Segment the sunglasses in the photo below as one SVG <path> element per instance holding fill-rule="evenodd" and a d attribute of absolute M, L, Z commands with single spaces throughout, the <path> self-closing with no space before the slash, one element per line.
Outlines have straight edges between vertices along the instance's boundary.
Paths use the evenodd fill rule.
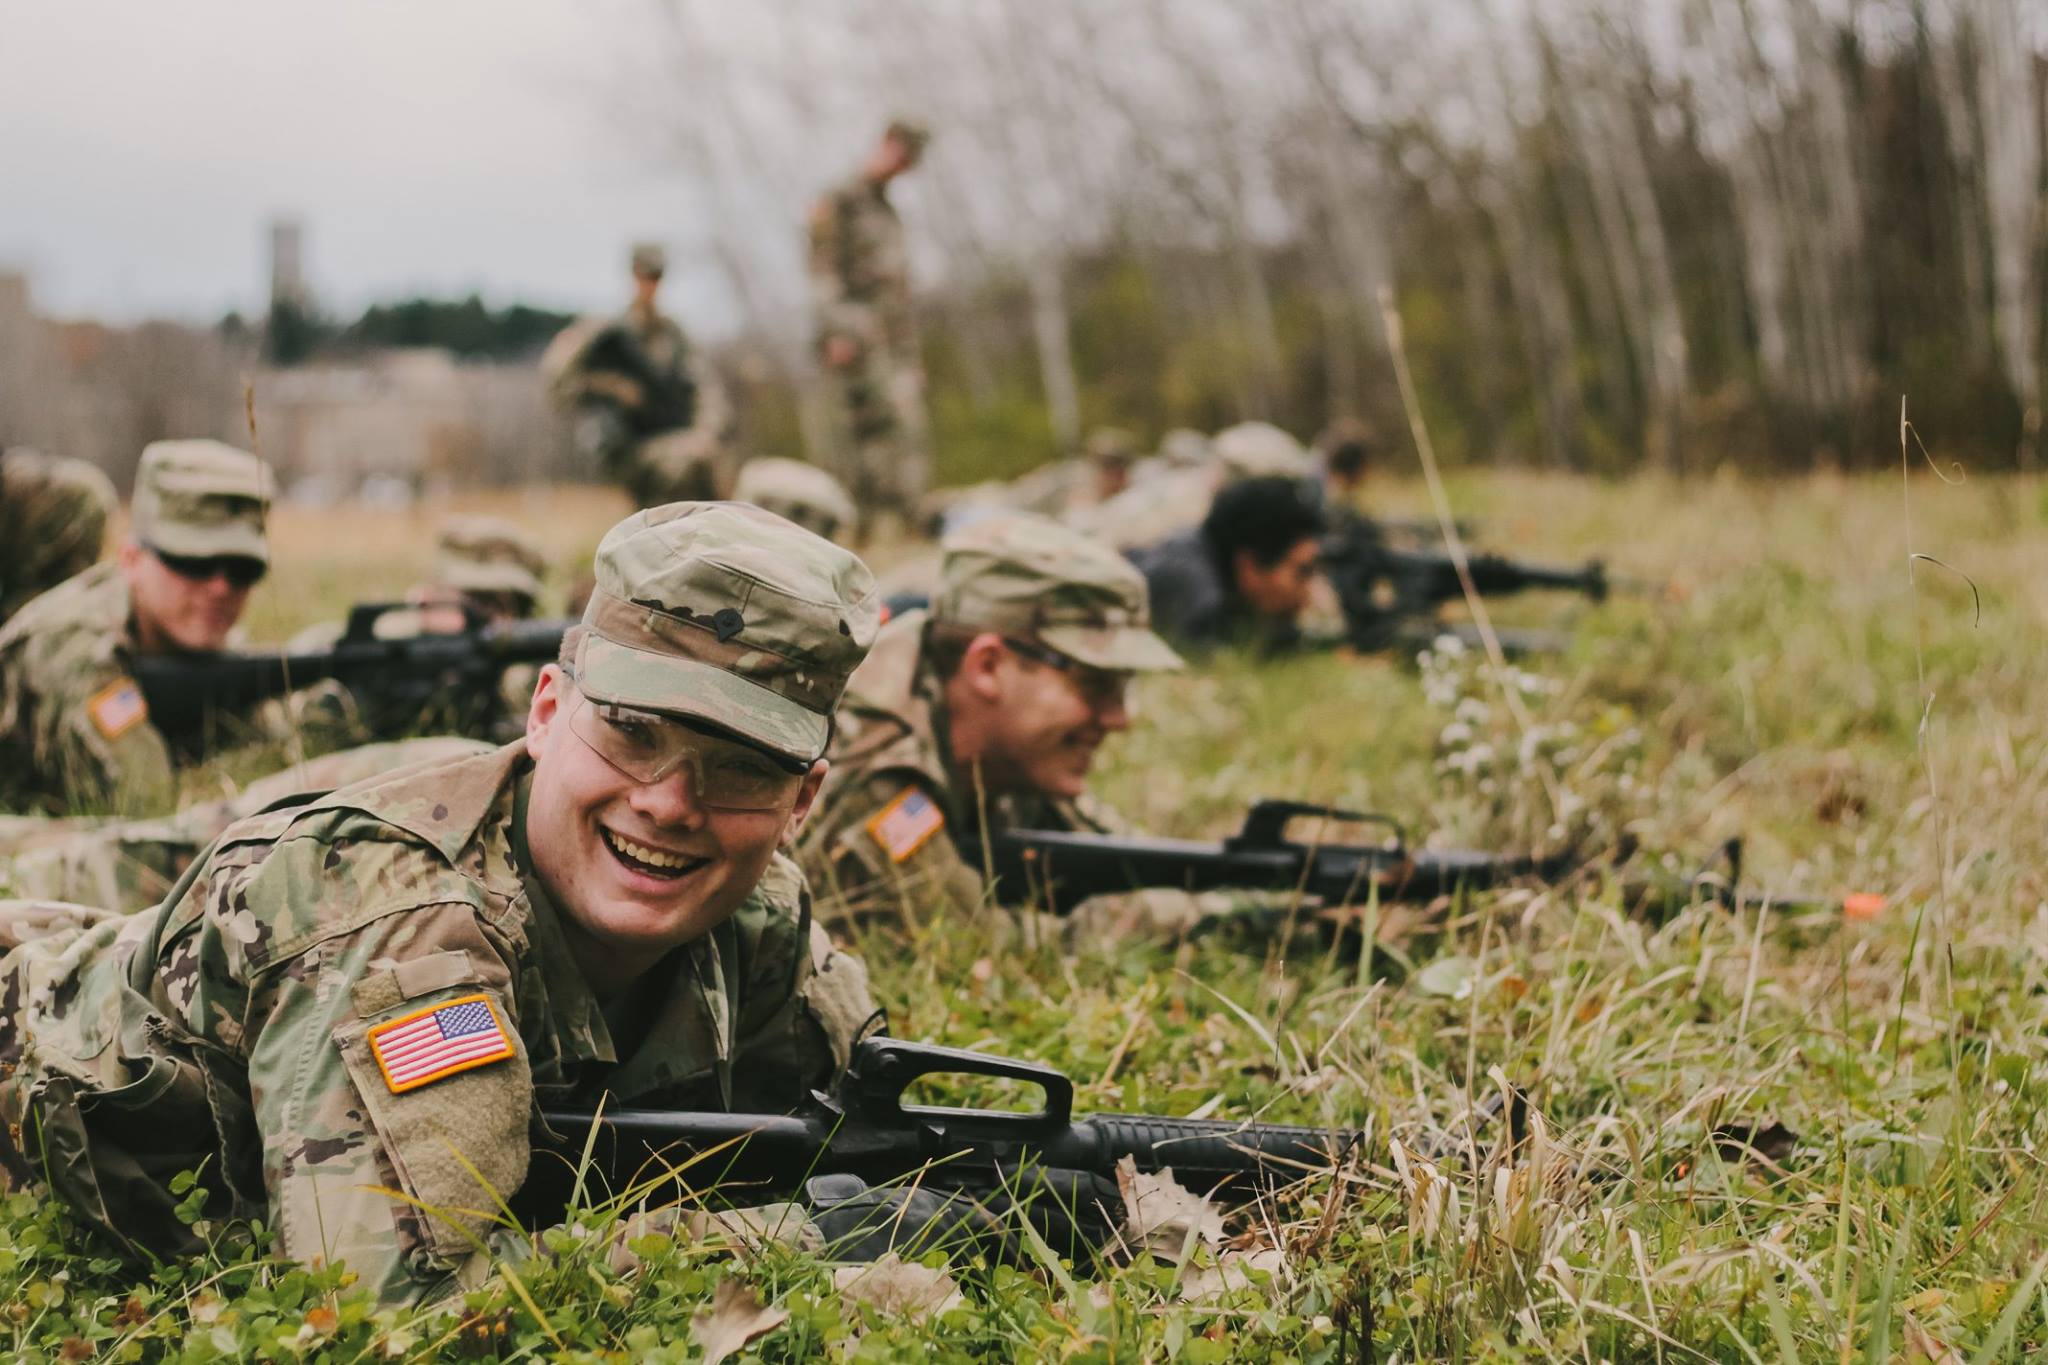
<path fill-rule="evenodd" d="M 1015 653 L 1067 675 L 1083 698 L 1093 707 L 1100 708 L 1123 703 L 1127 697 L 1131 674 L 1092 666 L 1034 642 L 1004 637 L 1004 645 Z"/>
<path fill-rule="evenodd" d="M 691 790 L 697 803 L 705 808 L 741 811 L 776 810 L 787 804 L 809 768 L 749 746 L 691 728 L 672 718 L 581 698 L 568 723 L 573 733 L 614 768 L 644 785 L 658 782 L 681 769 L 689 770 Z"/>
<path fill-rule="evenodd" d="M 262 561 L 251 557 L 234 555 L 212 556 L 186 556 L 172 554 L 150 545 L 150 553 L 175 575 L 192 582 L 203 583 L 222 577 L 235 589 L 247 589 L 259 582 L 267 574 L 267 565 Z"/>

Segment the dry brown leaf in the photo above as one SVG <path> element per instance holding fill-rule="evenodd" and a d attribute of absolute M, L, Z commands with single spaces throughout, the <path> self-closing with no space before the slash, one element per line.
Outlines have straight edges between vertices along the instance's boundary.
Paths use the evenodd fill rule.
<path fill-rule="evenodd" d="M 705 1365 L 717 1365 L 755 1339 L 773 1330 L 789 1318 L 786 1309 L 765 1307 L 749 1286 L 732 1277 L 720 1281 L 711 1304 L 694 1315 L 691 1322 L 691 1337 L 704 1353 Z"/>
<path fill-rule="evenodd" d="M 1923 1359 L 1930 1365 L 1962 1365 L 1962 1358 L 1955 1348 L 1943 1342 L 1922 1326 L 1911 1312 L 1903 1313 L 1903 1335 L 1908 1360 Z"/>
<path fill-rule="evenodd" d="M 1139 1172 L 1128 1155 L 1119 1162 L 1116 1173 L 1126 1212 L 1124 1235 L 1131 1244 L 1172 1262 L 1180 1262 L 1195 1242 L 1220 1243 L 1226 1234 L 1222 1215 L 1210 1201 L 1186 1189 L 1175 1180 L 1170 1167 L 1155 1173 Z"/>
<path fill-rule="evenodd" d="M 1201 1303 L 1214 1301 L 1229 1293 L 1250 1287 L 1252 1282 L 1247 1272 L 1257 1270 L 1278 1277 L 1285 1269 L 1285 1256 L 1278 1248 L 1266 1248 L 1250 1252 L 1226 1251 L 1220 1254 L 1213 1266 L 1201 1266 L 1190 1269 L 1182 1275 L 1179 1288 L 1180 1297 L 1184 1302 Z"/>
<path fill-rule="evenodd" d="M 833 1274 L 834 1288 L 846 1298 L 919 1323 L 965 1303 L 956 1283 L 944 1272 L 912 1262 L 904 1262 L 893 1250 L 871 1264 L 838 1267 Z"/>

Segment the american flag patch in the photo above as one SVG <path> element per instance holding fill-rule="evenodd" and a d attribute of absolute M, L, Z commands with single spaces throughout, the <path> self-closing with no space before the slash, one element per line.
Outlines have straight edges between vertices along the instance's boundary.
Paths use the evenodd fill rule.
<path fill-rule="evenodd" d="M 95 726 L 106 739 L 113 741 L 144 720 L 148 714 L 147 703 L 138 685 L 132 679 L 123 679 L 108 686 L 92 697 L 86 707 Z"/>
<path fill-rule="evenodd" d="M 478 994 L 444 1002 L 374 1027 L 368 1034 L 371 1048 L 391 1092 L 399 1094 L 457 1073 L 513 1056 L 513 1047 L 488 996 Z"/>
<path fill-rule="evenodd" d="M 901 863 L 913 855 L 944 826 L 944 814 L 924 791 L 914 787 L 908 789 L 866 822 L 866 829 L 894 862 Z"/>

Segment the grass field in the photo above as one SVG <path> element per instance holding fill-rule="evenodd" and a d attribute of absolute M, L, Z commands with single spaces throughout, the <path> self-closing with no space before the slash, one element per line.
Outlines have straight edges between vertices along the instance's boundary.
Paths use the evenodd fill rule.
<path fill-rule="evenodd" d="M 515 1358 L 702 1359 L 690 1322 L 735 1277 L 789 1316 L 741 1358 L 1185 1360 L 2002 1360 L 2048 1344 L 2048 1186 L 2040 1153 L 2048 1058 L 2041 1022 L 2048 983 L 2048 709 L 2040 697 L 2048 610 L 2048 488 L 2029 482 L 1942 479 L 1917 462 L 1911 479 L 1595 484 L 1519 474 L 1454 481 L 1455 500 L 1489 547 L 1545 559 L 1596 554 L 1649 589 L 1594 608 L 1532 599 L 1501 610 L 1504 622 L 1570 620 L 1577 643 L 1517 681 L 1524 719 L 1469 660 L 1416 669 L 1375 659 L 1234 660 L 1144 685 L 1139 727 L 1111 751 L 1099 788 L 1137 827 L 1186 836 L 1224 831 L 1253 796 L 1285 795 L 1392 813 L 1420 840 L 1526 849 L 1628 833 L 1681 862 L 1741 833 L 1755 882 L 1790 893 L 1885 892 L 1887 911 L 1867 922 L 1697 907 L 1658 927 L 1630 919 L 1600 886 L 1476 897 L 1427 926 L 1387 913 L 1385 971 L 1303 939 L 1290 950 L 1239 934 L 1025 950 L 960 923 L 875 928 L 861 941 L 897 1034 L 1047 1061 L 1076 1078 L 1082 1107 L 1363 1126 L 1363 1162 L 1271 1219 L 1233 1226 L 1239 1248 L 1274 1248 L 1243 1288 L 1208 1293 L 1211 1248 L 1182 1273 L 1156 1264 L 961 1277 L 966 1303 L 920 1323 L 834 1294 L 830 1269 L 778 1252 L 742 1262 L 651 1239 L 635 1276 L 605 1269 L 594 1218 L 452 1315 L 378 1312 L 344 1287 L 345 1275 L 237 1258 L 124 1272 L 32 1195 L 13 1195 L 0 1224 L 0 1346 L 30 1358 L 399 1358 L 480 1353 Z M 431 516 L 279 515 L 279 567 L 251 612 L 252 633 L 265 639 L 411 581 L 430 559 Z M 562 493 L 519 506 L 563 555 L 588 551 L 619 506 L 604 494 Z M 1519 1146 L 1471 1113 L 1509 1083 L 1529 1096 L 1529 1132 Z M 1419 511 L 1419 488 L 1397 487 L 1386 503 Z"/>

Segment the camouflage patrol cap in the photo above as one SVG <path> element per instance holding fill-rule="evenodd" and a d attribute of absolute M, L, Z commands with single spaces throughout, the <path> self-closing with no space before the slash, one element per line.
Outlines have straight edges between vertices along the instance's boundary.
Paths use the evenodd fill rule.
<path fill-rule="evenodd" d="M 1221 466 L 1227 482 L 1259 477 L 1306 477 L 1311 469 L 1307 452 L 1292 435 L 1269 423 L 1253 421 L 1238 424 L 1218 433 L 1212 441 L 1212 455 Z"/>
<path fill-rule="evenodd" d="M 1090 432 L 1084 444 L 1084 453 L 1087 459 L 1098 465 L 1128 465 L 1136 461 L 1138 453 L 1137 441 L 1130 432 L 1118 427 L 1100 427 Z"/>
<path fill-rule="evenodd" d="M 1182 667 L 1182 659 L 1151 628 L 1146 580 L 1132 564 L 1108 545 L 1049 519 L 1029 514 L 1007 514 L 982 518 L 948 535 L 943 542 L 939 582 L 932 604 L 932 617 L 939 622 L 1031 639 L 1089 666 L 1118 671 L 1157 671 Z"/>
<path fill-rule="evenodd" d="M 630 259 L 632 273 L 636 275 L 659 276 L 666 272 L 666 252 L 663 244 L 652 242 L 642 242 L 632 245 Z"/>
<path fill-rule="evenodd" d="M 168 554 L 196 557 L 235 556 L 269 562 L 264 526 L 274 485 L 268 467 L 256 457 L 215 439 L 154 441 L 144 449 L 138 469 L 132 507 L 132 524 L 136 540 Z"/>
<path fill-rule="evenodd" d="M 1178 467 L 1196 467 L 1206 465 L 1211 457 L 1211 443 L 1208 437 L 1197 431 L 1186 427 L 1171 429 L 1162 437 L 1158 452 L 1159 457 L 1170 465 Z"/>
<path fill-rule="evenodd" d="M 548 561 L 536 542 L 518 524 L 500 517 L 469 515 L 450 518 L 442 524 L 438 538 L 437 581 L 461 592 L 517 594 L 530 602 L 540 598 Z"/>
<path fill-rule="evenodd" d="M 741 468 L 732 494 L 735 501 L 749 503 L 786 518 L 827 539 L 835 539 L 841 529 L 854 520 L 855 508 L 843 485 L 827 471 L 802 461 L 778 457 L 761 457 L 749 461 Z"/>
<path fill-rule="evenodd" d="M 858 557 L 771 513 L 737 502 L 683 502 L 641 510 L 612 528 L 595 552 L 595 587 L 582 620 L 590 629 L 577 645 L 572 671 L 583 693 L 596 700 L 698 719 L 803 762 L 823 755 L 834 711 L 849 675 L 865 656 L 879 626 L 880 602 L 872 574 Z"/>

